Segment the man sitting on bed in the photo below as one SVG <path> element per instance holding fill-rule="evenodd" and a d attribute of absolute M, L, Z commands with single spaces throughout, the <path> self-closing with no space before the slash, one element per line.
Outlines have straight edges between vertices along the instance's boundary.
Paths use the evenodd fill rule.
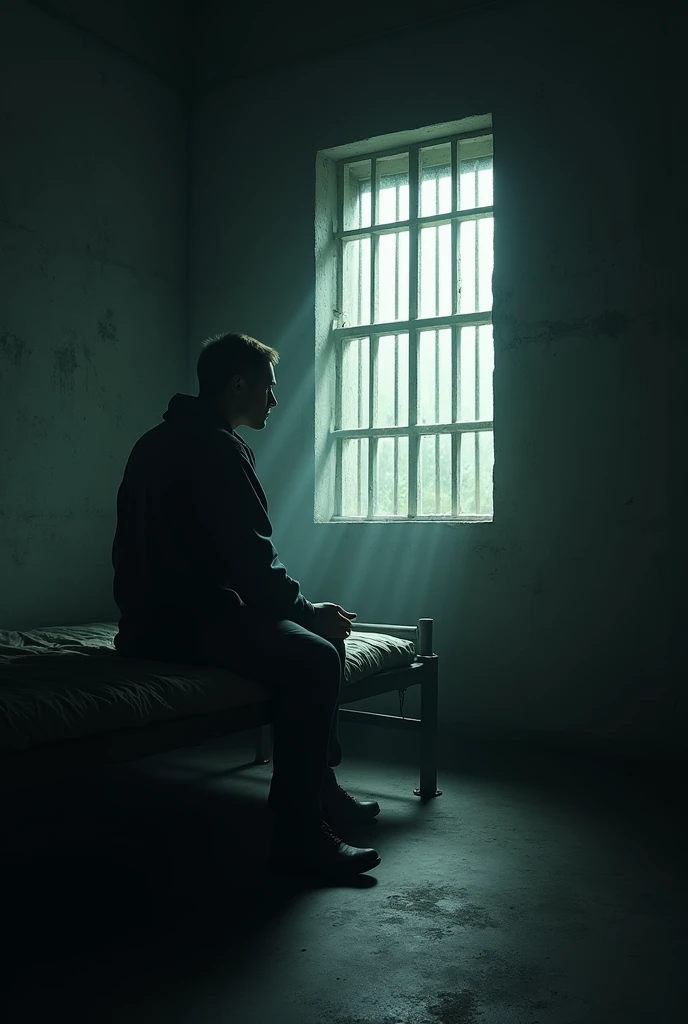
<path fill-rule="evenodd" d="M 359 802 L 338 785 L 333 768 L 342 762 L 337 733 L 337 709 L 345 655 L 344 638 L 350 635 L 354 614 L 333 603 L 311 604 L 301 593 L 298 581 L 289 577 L 274 548 L 266 498 L 256 474 L 253 451 L 235 429 L 243 425 L 262 431 L 277 402 L 273 393 L 278 352 L 250 337 L 232 332 L 205 341 L 197 365 L 199 396 L 174 394 L 160 424 L 143 435 L 131 451 L 117 498 L 117 527 L 113 546 L 114 596 L 121 613 L 115 646 L 122 655 L 192 662 L 223 667 L 238 675 L 270 683 L 275 689 L 274 750 L 269 805 L 275 816 L 270 860 L 274 867 L 349 875 L 367 871 L 381 862 L 376 850 L 349 846 L 332 830 L 370 821 L 379 811 L 377 802 Z"/>

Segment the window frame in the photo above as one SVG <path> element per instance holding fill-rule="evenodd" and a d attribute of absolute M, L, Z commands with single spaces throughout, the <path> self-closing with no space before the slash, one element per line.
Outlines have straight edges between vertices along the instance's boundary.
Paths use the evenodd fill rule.
<path fill-rule="evenodd" d="M 492 205 L 460 209 L 459 144 L 472 139 L 489 138 L 493 153 L 494 136 L 491 125 L 430 138 L 420 137 L 401 145 L 365 150 L 358 148 L 356 154 L 336 156 L 336 213 L 333 226 L 334 256 L 336 268 L 336 306 L 328 337 L 328 347 L 334 354 L 334 413 L 328 440 L 334 448 L 334 504 L 328 522 L 493 522 L 494 513 L 460 513 L 460 482 L 459 452 L 462 435 L 491 430 L 494 450 L 494 408 L 491 420 L 458 420 L 458 401 L 461 328 L 493 326 L 493 303 L 488 310 L 418 318 L 420 231 L 422 227 L 451 224 L 452 310 L 458 309 L 458 225 L 463 221 L 476 221 L 489 217 L 494 220 L 494 195 Z M 371 318 L 374 322 L 376 255 L 380 236 L 391 231 L 409 230 L 409 299 L 408 320 L 349 326 L 342 323 L 344 276 L 344 245 L 350 238 L 370 237 Z M 452 387 L 452 423 L 418 423 L 418 357 L 420 332 L 440 329 L 451 329 Z M 377 354 L 380 336 L 408 334 L 408 424 L 397 426 L 373 426 Z M 447 513 L 419 513 L 418 482 L 421 436 L 446 435 L 451 436 L 451 510 Z M 408 509 L 400 514 L 375 514 L 377 449 L 379 438 L 408 438 Z M 368 426 L 342 428 L 342 353 L 345 340 L 368 337 Z M 450 144 L 452 207 L 448 213 L 419 216 L 420 149 Z M 377 166 L 378 159 L 409 154 L 409 219 L 376 224 Z M 342 483 L 343 441 L 349 438 L 367 438 L 367 511 L 357 516 L 342 513 Z M 369 159 L 371 164 L 370 226 L 344 229 L 345 165 Z M 480 447 L 476 443 L 476 510 L 480 475 Z M 362 486 L 363 446 L 359 446 L 359 506 Z M 479 373 L 476 363 L 475 376 L 477 390 Z"/>

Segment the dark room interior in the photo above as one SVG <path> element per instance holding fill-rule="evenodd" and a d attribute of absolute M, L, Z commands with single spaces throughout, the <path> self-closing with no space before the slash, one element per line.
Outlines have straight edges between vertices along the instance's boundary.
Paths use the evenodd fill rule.
<path fill-rule="evenodd" d="M 671 1024 L 686 1015 L 681 980 L 686 958 L 683 829 L 688 722 L 684 655 L 686 528 L 684 391 L 688 370 L 684 300 L 687 147 L 686 11 L 668 3 L 430 0 L 349 6 L 205 0 L 0 0 L 0 775 L 5 953 L 0 970 L 0 1015 L 7 1024 L 64 1019 L 102 1024 Z M 204 677 L 152 664 L 120 691 L 112 558 L 119 484 L 134 442 L 158 424 L 173 394 L 196 395 L 196 361 L 204 338 L 242 330 L 279 351 L 277 403 L 264 430 L 241 429 L 268 497 L 278 555 L 310 601 L 336 601 L 358 616 L 346 648 L 350 705 L 340 713 L 341 782 L 357 799 L 379 801 L 380 817 L 344 839 L 380 851 L 381 865 L 343 883 L 285 877 L 268 869 L 271 711 L 247 682 L 227 704 L 228 675 L 217 668 Z"/>

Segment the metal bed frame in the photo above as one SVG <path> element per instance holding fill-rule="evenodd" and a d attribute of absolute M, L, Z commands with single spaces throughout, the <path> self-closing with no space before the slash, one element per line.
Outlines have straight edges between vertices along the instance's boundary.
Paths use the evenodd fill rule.
<path fill-rule="evenodd" d="M 52 743 L 29 749 L 0 751 L 0 790 L 13 789 L 67 775 L 78 774 L 91 767 L 130 762 L 149 756 L 203 743 L 207 741 L 250 729 L 256 730 L 256 754 L 254 763 L 264 764 L 270 761 L 272 741 L 272 702 L 263 703 L 207 714 L 196 714 L 177 719 Z M 420 779 L 415 794 L 425 800 L 442 794 L 437 787 L 438 660 L 432 649 L 433 619 L 419 619 L 416 626 L 363 623 L 353 623 L 353 632 L 375 632 L 415 640 L 416 657 L 412 665 L 373 674 L 343 689 L 339 711 L 348 721 L 402 729 L 420 734 Z M 412 685 L 421 685 L 421 715 L 420 719 L 358 711 L 340 706 L 396 690 L 402 695 Z"/>
<path fill-rule="evenodd" d="M 420 618 L 416 626 L 367 623 L 352 623 L 352 633 L 380 633 L 413 640 L 417 657 L 411 665 L 375 674 L 343 688 L 339 714 L 349 722 L 416 732 L 420 734 L 420 771 L 419 786 L 412 792 L 423 799 L 439 796 L 442 791 L 437 788 L 438 686 L 438 657 L 433 651 L 433 618 Z M 349 709 L 341 706 L 389 692 L 399 691 L 402 714 L 390 715 Z M 257 730 L 255 764 L 267 764 L 271 759 L 273 726 L 267 724 Z M 403 715 L 403 696 L 408 686 L 421 685 L 421 718 L 410 718 Z"/>

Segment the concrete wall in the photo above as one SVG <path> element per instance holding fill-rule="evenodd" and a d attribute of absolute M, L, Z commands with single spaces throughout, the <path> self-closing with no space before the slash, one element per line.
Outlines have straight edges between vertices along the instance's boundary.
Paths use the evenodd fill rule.
<path fill-rule="evenodd" d="M 677 122 L 685 95 L 674 45 L 681 26 L 659 8 L 621 11 L 619 5 L 513 3 L 397 37 L 368 42 L 346 53 L 209 90 L 197 103 L 193 132 L 191 337 L 225 329 L 247 330 L 279 348 L 278 408 L 264 434 L 248 433 L 271 504 L 278 551 L 311 600 L 338 600 L 367 621 L 413 622 L 420 615 L 436 619 L 436 648 L 441 656 L 443 742 L 451 744 L 458 728 L 514 728 L 645 749 L 685 750 L 688 715 L 678 675 L 684 599 L 675 568 L 685 565 L 682 423 L 677 412 L 685 382 L 685 327 L 677 307 L 686 259 L 680 236 L 686 213 L 681 176 L 686 144 Z M 322 525 L 313 523 L 314 184 L 316 151 L 372 136 L 490 112 L 495 125 L 495 521 L 478 525 Z"/>
<path fill-rule="evenodd" d="M 0 14 L 0 556 L 0 623 L 7 628 L 115 617 L 111 593 L 110 548 L 114 529 L 116 492 L 130 447 L 140 433 L 157 423 L 171 393 L 184 387 L 188 369 L 185 341 L 185 107 L 177 91 L 106 46 L 29 4 L 7 0 Z"/>

